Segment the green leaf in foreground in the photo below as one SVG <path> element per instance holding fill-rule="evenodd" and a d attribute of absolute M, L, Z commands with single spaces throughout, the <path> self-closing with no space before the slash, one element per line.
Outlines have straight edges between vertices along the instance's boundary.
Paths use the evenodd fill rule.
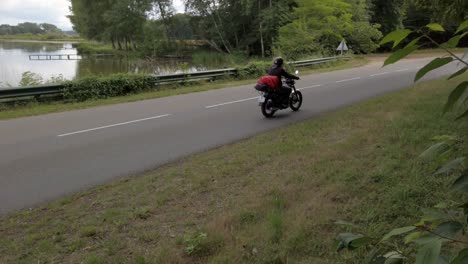
<path fill-rule="evenodd" d="M 421 222 L 415 225 L 416 226 L 425 226 L 426 223 L 424 222 L 442 222 L 449 221 L 450 219 L 450 215 L 449 215 L 445 212 L 443 210 L 435 209 L 429 208 L 431 209 L 424 209 L 424 214 L 422 218 L 421 217 Z"/>
<path fill-rule="evenodd" d="M 338 247 L 337 251 L 339 251 L 345 248 L 349 250 L 357 249 L 358 248 L 365 245 L 369 244 L 372 240 L 371 238 L 360 235 L 349 233 L 343 233 L 339 235 L 340 244 Z"/>
<path fill-rule="evenodd" d="M 393 251 L 388 253 L 383 256 L 386 260 L 385 260 L 384 264 L 400 264 L 404 263 L 404 256 L 403 256 L 399 253 L 395 251 Z"/>
<path fill-rule="evenodd" d="M 462 173 L 460 177 L 452 184 L 451 189 L 453 191 L 460 191 L 464 189 L 468 186 L 468 169 L 463 172 Z"/>
<path fill-rule="evenodd" d="M 414 45 L 412 46 L 408 46 L 394 53 L 390 56 L 388 57 L 384 63 L 384 66 L 395 63 L 400 60 L 407 56 L 418 49 L 419 47 L 419 45 Z"/>
<path fill-rule="evenodd" d="M 390 33 L 380 42 L 380 45 L 386 44 L 387 43 L 394 42 L 393 48 L 394 48 L 410 34 L 412 33 L 412 31 L 407 29 L 403 29 L 401 30 L 397 30 Z"/>
<path fill-rule="evenodd" d="M 418 245 L 422 246 L 426 245 L 435 241 L 439 241 L 441 239 L 437 236 L 429 233 L 427 233 L 420 235 L 418 238 L 413 241 L 411 241 Z"/>
<path fill-rule="evenodd" d="M 466 249 L 461 250 L 458 255 L 450 264 L 461 264 L 468 263 L 468 248 L 464 248 Z"/>
<path fill-rule="evenodd" d="M 434 175 L 444 174 L 448 174 L 454 172 L 454 171 L 460 169 L 464 164 L 465 157 L 461 157 L 451 161 L 445 165 L 436 172 L 435 171 Z"/>
<path fill-rule="evenodd" d="M 416 45 L 422 37 L 419 37 L 415 39 L 409 43 L 406 47 L 410 47 Z"/>
<path fill-rule="evenodd" d="M 430 160 L 440 156 L 441 154 L 450 149 L 450 145 L 446 142 L 444 141 L 431 146 L 431 147 L 424 151 L 419 157 L 419 158 L 427 160 Z"/>
<path fill-rule="evenodd" d="M 468 20 L 464 22 L 460 25 L 455 33 L 456 34 L 457 34 L 462 31 L 468 28 Z"/>
<path fill-rule="evenodd" d="M 456 48 L 458 45 L 461 39 L 465 37 L 468 33 L 467 31 L 466 33 L 452 37 L 450 40 L 445 43 L 444 43 L 440 46 L 443 48 L 448 48 L 448 49 L 452 48 Z"/>
<path fill-rule="evenodd" d="M 456 118 L 456 120 L 462 119 L 463 118 L 468 117 L 468 110 L 465 111 L 465 112 Z"/>
<path fill-rule="evenodd" d="M 438 226 L 437 227 L 433 232 L 434 233 L 445 238 L 449 238 L 451 239 L 455 237 L 457 233 L 463 230 L 463 226 L 461 223 L 454 221 L 450 221 L 442 223 Z"/>
<path fill-rule="evenodd" d="M 440 24 L 436 23 L 430 23 L 432 24 L 428 24 L 426 27 L 433 31 L 440 32 L 445 32 L 445 30 Z"/>
<path fill-rule="evenodd" d="M 453 61 L 453 58 L 451 57 L 448 57 L 444 58 L 437 58 L 432 61 L 421 69 L 420 69 L 416 75 L 415 80 L 415 82 L 419 80 L 431 71 L 441 67 Z"/>
<path fill-rule="evenodd" d="M 468 87 L 468 81 L 463 81 L 465 82 L 460 83 L 451 93 L 445 106 L 443 112 L 445 113 L 453 109 L 453 107 L 455 104 L 465 92 Z"/>
<path fill-rule="evenodd" d="M 423 232 L 413 232 L 404 237 L 404 243 L 407 244 L 411 243 L 420 238 L 423 234 Z"/>
<path fill-rule="evenodd" d="M 416 258 L 416 264 L 438 264 L 438 261 L 441 249 L 441 241 L 439 240 L 434 240 L 419 249 Z"/>
<path fill-rule="evenodd" d="M 461 75 L 467 71 L 468 70 L 468 66 L 465 66 L 464 68 L 458 71 L 449 77 L 448 80 L 452 79 Z"/>
<path fill-rule="evenodd" d="M 398 228 L 391 231 L 383 237 L 381 241 L 385 241 L 394 236 L 395 236 L 407 233 L 416 229 L 416 227 L 414 226 L 408 226 L 406 227 Z"/>

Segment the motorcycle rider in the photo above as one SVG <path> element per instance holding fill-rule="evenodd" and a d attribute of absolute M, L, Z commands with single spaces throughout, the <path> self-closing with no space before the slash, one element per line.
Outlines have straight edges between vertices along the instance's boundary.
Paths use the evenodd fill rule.
<path fill-rule="evenodd" d="M 283 67 L 284 62 L 283 58 L 279 57 L 278 57 L 274 59 L 273 65 L 269 68 L 268 73 L 268 75 L 272 76 L 276 76 L 281 80 L 282 77 L 286 77 L 284 78 L 299 80 L 300 78 L 285 71 Z M 280 81 L 279 84 L 278 91 L 279 93 L 284 99 L 283 103 L 287 103 L 292 90 L 291 88 L 282 86 L 282 82 Z"/>

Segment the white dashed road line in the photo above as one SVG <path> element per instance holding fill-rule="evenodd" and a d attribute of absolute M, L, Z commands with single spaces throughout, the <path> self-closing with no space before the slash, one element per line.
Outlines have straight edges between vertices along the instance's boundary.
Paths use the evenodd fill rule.
<path fill-rule="evenodd" d="M 256 99 L 259 97 L 257 96 L 255 97 L 253 97 L 245 99 L 233 101 L 219 104 L 208 106 L 204 107 L 207 109 L 221 106 L 237 103 L 243 102 Z"/>
<path fill-rule="evenodd" d="M 354 78 L 348 79 L 337 81 L 335 82 L 337 83 L 347 82 L 350 81 L 357 80 L 361 79 L 361 77 L 358 77 Z"/>
<path fill-rule="evenodd" d="M 126 125 L 134 123 L 140 122 L 157 119 L 170 116 L 170 114 L 165 114 L 167 115 L 161 115 L 147 118 L 130 121 L 116 124 L 103 126 L 89 129 L 74 132 L 58 135 L 58 137 L 64 137 L 79 134 L 85 133 L 98 130 L 109 128 L 113 127 Z"/>
<path fill-rule="evenodd" d="M 304 88 L 296 89 L 300 91 L 301 90 L 309 89 L 323 86 L 321 85 L 313 85 L 315 86 L 302 87 Z"/>
<path fill-rule="evenodd" d="M 389 72 L 382 72 L 384 73 L 379 73 L 370 75 L 370 77 L 380 76 L 383 75 L 391 73 Z"/>
<path fill-rule="evenodd" d="M 403 69 L 395 71 L 396 72 L 402 72 L 407 71 L 410 69 L 406 68 L 404 69 Z"/>

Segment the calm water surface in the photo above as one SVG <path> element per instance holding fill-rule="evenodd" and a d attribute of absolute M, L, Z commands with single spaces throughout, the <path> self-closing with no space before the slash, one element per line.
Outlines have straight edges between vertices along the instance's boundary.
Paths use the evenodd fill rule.
<path fill-rule="evenodd" d="M 222 65 L 196 65 L 188 60 L 158 60 L 154 61 L 130 60 L 123 58 L 108 57 L 104 58 L 87 58 L 80 60 L 30 60 L 29 55 L 78 55 L 77 51 L 71 43 L 55 43 L 0 41 L 0 87 L 19 86 L 21 79 L 23 73 L 28 71 L 39 75 L 45 80 L 49 80 L 54 77 L 59 77 L 60 75 L 69 80 L 92 75 L 107 75 L 117 73 L 138 73 L 165 74 L 202 71 L 202 70 L 222 68 Z"/>

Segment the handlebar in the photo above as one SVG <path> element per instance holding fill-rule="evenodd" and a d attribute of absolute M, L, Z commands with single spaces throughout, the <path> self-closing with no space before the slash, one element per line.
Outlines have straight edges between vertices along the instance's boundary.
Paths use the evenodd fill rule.
<path fill-rule="evenodd" d="M 289 78 L 285 80 L 285 83 L 289 85 L 294 85 L 295 84 L 295 80 L 293 79 L 289 79 Z"/>

